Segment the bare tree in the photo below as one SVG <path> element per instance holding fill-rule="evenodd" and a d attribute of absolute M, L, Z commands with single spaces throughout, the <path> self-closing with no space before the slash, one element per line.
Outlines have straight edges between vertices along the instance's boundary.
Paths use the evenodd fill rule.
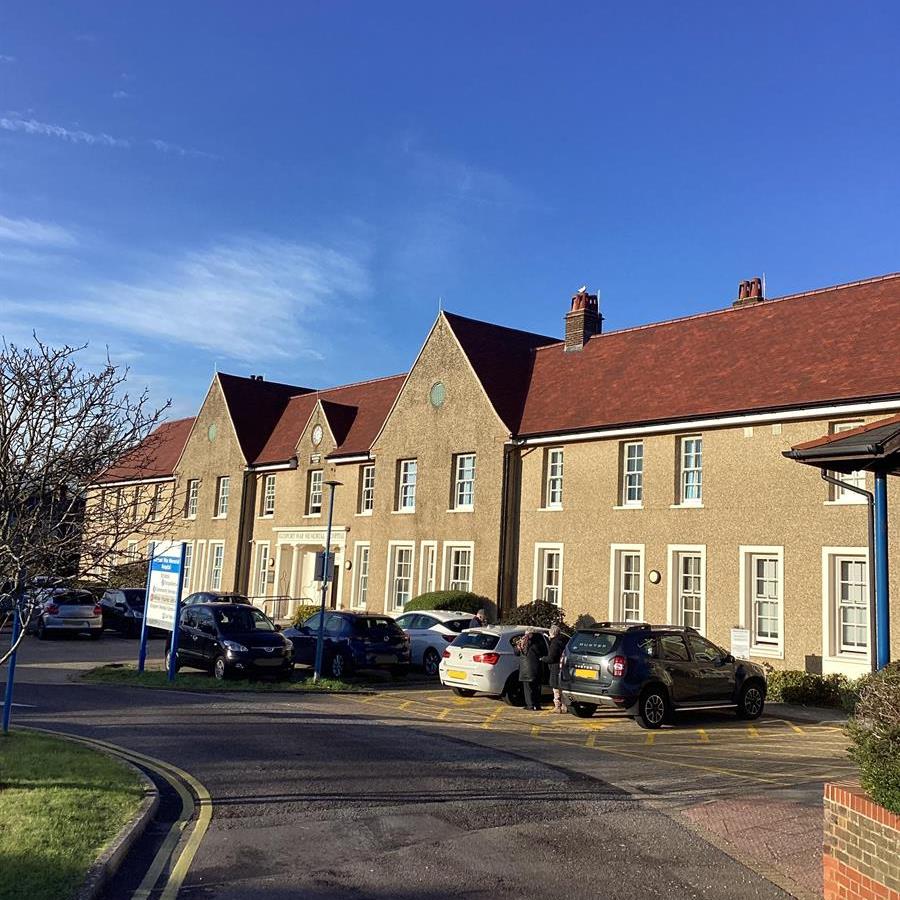
<path fill-rule="evenodd" d="M 34 338 L 34 346 L 20 347 L 4 342 L 0 348 L 0 626 L 18 614 L 23 636 L 36 609 L 31 590 L 43 579 L 101 572 L 120 561 L 124 538 L 138 533 L 145 538 L 169 532 L 175 502 L 161 503 L 157 487 L 137 485 L 123 498 L 123 488 L 100 487 L 113 466 L 134 481 L 158 471 L 153 465 L 160 448 L 153 432 L 169 404 L 154 409 L 146 391 L 133 398 L 125 388 L 128 371 L 107 360 L 99 371 L 85 371 L 76 360 L 83 347 L 51 347 Z M 0 665 L 9 658 L 13 646 L 0 655 Z"/>

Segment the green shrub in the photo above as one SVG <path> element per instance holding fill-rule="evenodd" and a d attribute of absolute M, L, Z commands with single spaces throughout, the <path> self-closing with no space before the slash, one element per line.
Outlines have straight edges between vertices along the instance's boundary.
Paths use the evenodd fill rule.
<path fill-rule="evenodd" d="M 890 664 L 880 671 L 864 678 L 854 716 L 847 725 L 847 732 L 852 742 L 849 754 L 859 766 L 862 786 L 873 800 L 895 814 L 900 814 L 900 661 Z"/>
<path fill-rule="evenodd" d="M 294 627 L 299 627 L 307 619 L 314 614 L 320 611 L 320 604 L 303 604 L 297 606 L 293 616 L 292 623 Z"/>
<path fill-rule="evenodd" d="M 559 607 L 547 601 L 541 600 L 536 601 L 518 606 L 508 611 L 503 618 L 503 624 L 512 625 L 521 625 L 548 628 L 552 625 L 559 625 L 563 630 L 570 631 L 564 620 L 564 611 Z"/>
<path fill-rule="evenodd" d="M 796 670 L 769 670 L 767 674 L 767 697 L 770 701 L 801 705 L 840 708 L 853 703 L 853 683 L 840 673 L 824 676 Z"/>
<path fill-rule="evenodd" d="M 403 610 L 405 612 L 428 610 L 438 610 L 466 612 L 474 616 L 479 610 L 486 609 L 488 613 L 488 620 L 490 621 L 495 607 L 494 603 L 487 598 L 470 592 L 460 591 L 435 591 L 422 594 L 406 603 Z"/>

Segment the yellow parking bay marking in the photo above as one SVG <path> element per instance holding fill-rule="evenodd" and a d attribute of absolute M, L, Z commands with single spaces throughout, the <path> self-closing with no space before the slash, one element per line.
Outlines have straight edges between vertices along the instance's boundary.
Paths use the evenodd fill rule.
<path fill-rule="evenodd" d="M 651 733 L 647 733 L 645 741 L 646 745 L 651 746 L 655 743 L 655 734 Z"/>
<path fill-rule="evenodd" d="M 536 737 L 540 736 L 541 732 L 541 727 L 537 725 L 531 725 L 531 736 Z"/>
<path fill-rule="evenodd" d="M 788 722 L 789 727 L 797 734 L 805 734 L 804 729 L 792 723 Z"/>
<path fill-rule="evenodd" d="M 709 742 L 709 735 L 705 729 L 699 728 L 697 732 L 699 736 L 699 740 L 702 742 Z"/>
<path fill-rule="evenodd" d="M 747 731 L 750 737 L 759 738 L 760 734 L 759 729 L 751 725 L 747 727 Z"/>
<path fill-rule="evenodd" d="M 402 703 L 401 703 L 399 708 L 402 709 L 406 709 L 413 705 L 414 701 L 412 700 L 408 700 Z"/>
<path fill-rule="evenodd" d="M 445 720 L 448 715 L 451 709 L 444 707 L 440 712 L 437 717 L 438 720 Z"/>
<path fill-rule="evenodd" d="M 596 732 L 588 735 L 584 746 L 594 748 L 597 736 Z"/>
<path fill-rule="evenodd" d="M 481 725 L 482 728 L 489 729 L 493 724 L 496 719 L 500 716 L 503 711 L 501 707 L 487 717 Z"/>

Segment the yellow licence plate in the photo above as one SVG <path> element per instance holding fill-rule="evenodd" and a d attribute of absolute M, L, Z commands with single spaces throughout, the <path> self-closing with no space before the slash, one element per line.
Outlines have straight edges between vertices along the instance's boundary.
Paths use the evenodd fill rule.
<path fill-rule="evenodd" d="M 577 678 L 593 680 L 598 680 L 598 672 L 595 670 L 583 668 L 575 668 L 574 675 Z"/>
<path fill-rule="evenodd" d="M 449 678 L 457 680 L 465 680 L 468 673 L 458 670 L 448 670 L 447 674 Z"/>

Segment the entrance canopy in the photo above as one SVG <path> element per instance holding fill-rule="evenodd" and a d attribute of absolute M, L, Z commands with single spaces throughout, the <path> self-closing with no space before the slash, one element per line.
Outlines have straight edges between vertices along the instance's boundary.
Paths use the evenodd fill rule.
<path fill-rule="evenodd" d="M 843 473 L 864 470 L 896 475 L 900 475 L 900 414 L 892 417 L 837 434 L 833 434 L 795 446 L 784 454 L 787 458 L 823 469 Z"/>

